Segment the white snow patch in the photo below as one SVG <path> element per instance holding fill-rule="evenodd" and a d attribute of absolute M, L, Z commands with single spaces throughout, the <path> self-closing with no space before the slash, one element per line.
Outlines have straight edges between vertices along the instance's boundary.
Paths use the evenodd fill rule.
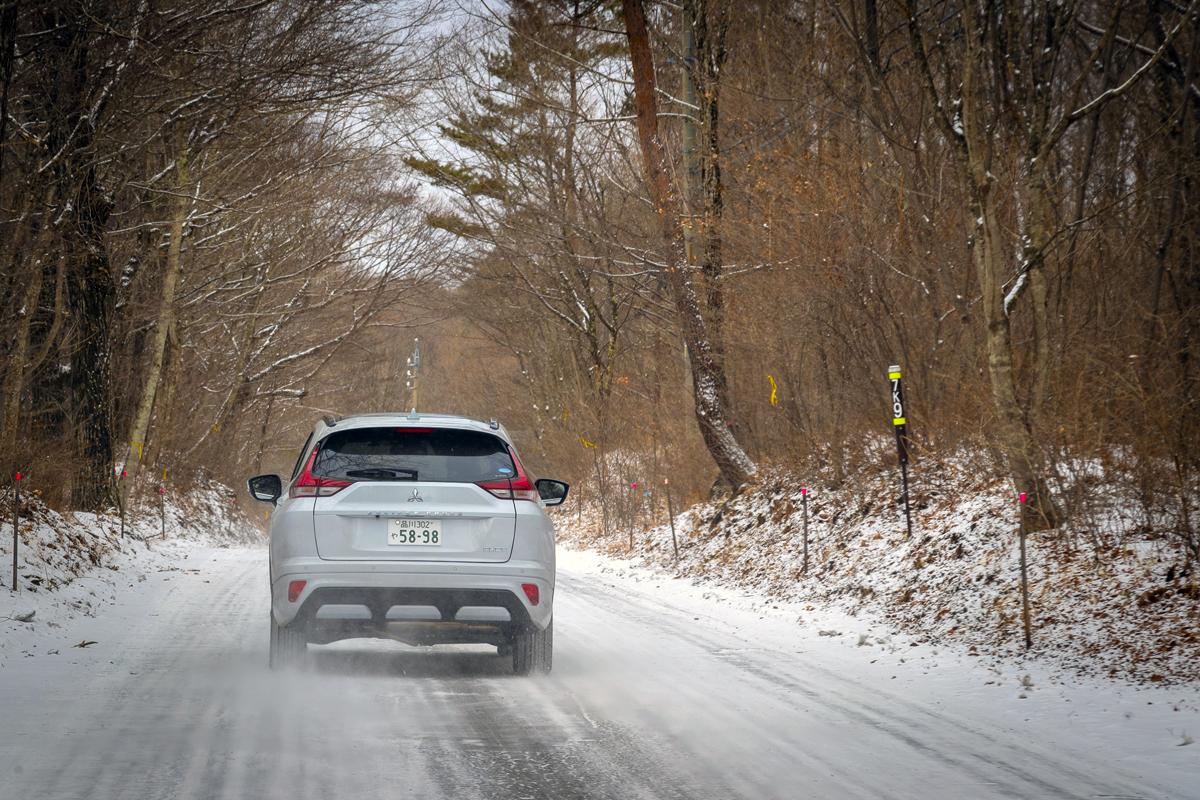
<path fill-rule="evenodd" d="M 98 616 L 133 585 L 148 580 L 169 580 L 172 573 L 186 572 L 189 555 L 198 548 L 243 545 L 263 540 L 260 530 L 235 505 L 231 488 L 209 481 L 183 495 L 167 494 L 162 515 L 155 495 L 128 512 L 124 539 L 120 534 L 120 517 L 114 514 L 60 513 L 49 509 L 35 497 L 22 497 L 18 559 L 18 592 L 11 589 L 12 541 L 12 494 L 4 497 L 5 520 L 0 525 L 0 666 L 18 654 L 28 656 L 58 652 L 79 642 L 64 641 L 59 633 L 72 619 Z M 161 537 L 164 515 L 167 536 Z"/>

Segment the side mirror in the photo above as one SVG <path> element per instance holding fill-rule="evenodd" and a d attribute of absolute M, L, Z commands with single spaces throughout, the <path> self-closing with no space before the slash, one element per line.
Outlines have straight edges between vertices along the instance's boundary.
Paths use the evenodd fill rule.
<path fill-rule="evenodd" d="M 535 485 L 544 504 L 548 506 L 554 506 L 561 505 L 565 500 L 569 491 L 569 485 L 564 482 L 545 478 L 536 480 Z"/>
<path fill-rule="evenodd" d="M 266 474 L 250 478 L 247 483 L 249 492 L 256 500 L 275 504 L 282 494 L 282 481 L 278 475 Z"/>

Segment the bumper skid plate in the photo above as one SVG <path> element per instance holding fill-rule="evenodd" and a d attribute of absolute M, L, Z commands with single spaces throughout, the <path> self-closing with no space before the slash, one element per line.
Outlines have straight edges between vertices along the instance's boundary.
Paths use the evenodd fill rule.
<path fill-rule="evenodd" d="M 532 627 L 532 622 L 525 607 L 512 591 L 492 589 L 456 589 L 356 587 L 327 587 L 314 590 L 305 600 L 291 624 L 305 629 L 309 642 L 325 643 L 347 638 L 370 637 L 397 639 L 409 644 L 464 643 L 476 642 L 501 644 L 509 639 L 513 632 Z M 494 623 L 456 621 L 456 615 L 464 607 L 504 608 L 509 620 Z M 433 607 L 441 620 L 403 621 L 388 618 L 389 611 L 396 606 Z M 363 606 L 369 611 L 369 619 L 330 619 L 317 617 L 322 606 Z"/>

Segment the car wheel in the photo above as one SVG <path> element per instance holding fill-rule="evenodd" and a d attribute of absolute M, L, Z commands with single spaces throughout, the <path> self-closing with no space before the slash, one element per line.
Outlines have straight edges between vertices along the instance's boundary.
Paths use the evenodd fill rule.
<path fill-rule="evenodd" d="M 297 626 L 279 626 L 276 622 L 272 613 L 270 621 L 271 631 L 270 636 L 269 665 L 271 669 L 280 669 L 294 665 L 307 650 L 307 640 L 302 630 Z"/>
<path fill-rule="evenodd" d="M 512 645 L 512 653 L 514 673 L 520 675 L 527 675 L 533 673 L 549 673 L 552 668 L 553 642 L 553 620 L 543 632 L 533 628 L 518 632 L 514 637 Z"/>

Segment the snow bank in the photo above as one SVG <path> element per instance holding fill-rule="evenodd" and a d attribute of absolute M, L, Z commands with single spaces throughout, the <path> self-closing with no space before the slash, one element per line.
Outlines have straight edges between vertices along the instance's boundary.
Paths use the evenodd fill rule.
<path fill-rule="evenodd" d="M 801 481 L 784 473 L 767 474 L 755 490 L 730 500 L 697 505 L 677 515 L 678 562 L 663 509 L 656 509 L 658 526 L 636 529 L 632 554 L 624 527 L 605 538 L 597 510 L 565 515 L 558 527 L 560 540 L 715 585 L 752 591 L 765 608 L 779 601 L 797 602 L 810 611 L 826 608 L 864 618 L 913 637 L 913 643 L 953 647 L 965 655 L 1000 664 L 1036 660 L 1051 668 L 1134 681 L 1170 684 L 1200 681 L 1200 574 L 1184 569 L 1185 557 L 1177 541 L 1147 536 L 1145 527 L 1123 510 L 1134 505 L 1116 491 L 1094 492 L 1088 524 L 1077 521 L 1064 530 L 1030 534 L 1029 551 L 1034 647 L 1025 653 L 1021 628 L 1016 510 L 1007 486 L 954 462 L 914 470 L 914 536 L 907 541 L 895 476 L 885 473 L 861 476 L 852 489 L 809 488 L 809 565 L 804 571 Z"/>
<path fill-rule="evenodd" d="M 161 515 L 157 495 L 136 506 L 128 513 L 123 538 L 118 515 L 82 513 L 64 514 L 49 509 L 35 496 L 22 499 L 17 571 L 19 592 L 11 589 L 12 539 L 12 495 L 7 495 L 2 506 L 5 519 L 0 526 L 0 665 L 18 653 L 30 654 L 64 646 L 53 634 L 67 621 L 80 616 L 95 616 L 134 584 L 155 573 L 185 570 L 188 556 L 198 548 L 254 544 L 262 540 L 261 529 L 236 506 L 232 489 L 215 482 L 205 482 L 183 495 L 166 494 Z M 164 515 L 166 536 L 161 536 Z"/>

